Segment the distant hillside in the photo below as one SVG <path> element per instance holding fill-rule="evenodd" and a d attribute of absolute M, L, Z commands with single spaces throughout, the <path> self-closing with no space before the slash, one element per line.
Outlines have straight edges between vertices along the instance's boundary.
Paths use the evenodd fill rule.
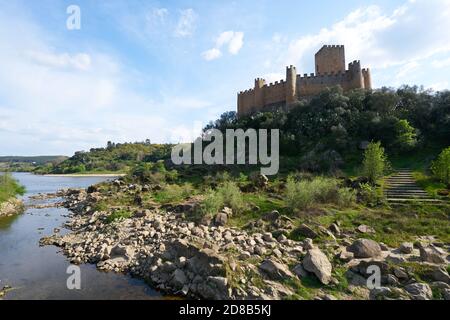
<path fill-rule="evenodd" d="M 34 172 L 40 174 L 59 174 L 82 173 L 112 173 L 125 172 L 139 163 L 146 162 L 155 162 L 159 160 L 169 159 L 172 145 L 166 144 L 151 144 L 149 140 L 145 142 L 123 143 L 117 143 L 109 142 L 105 148 L 93 148 L 88 151 L 81 151 L 77 152 L 71 157 L 57 164 L 48 163 L 38 167 Z"/>
<path fill-rule="evenodd" d="M 23 172 L 30 172 L 34 170 L 39 166 L 52 165 L 56 165 L 69 158 L 67 156 L 56 156 L 0 156 L 0 171 Z"/>
<path fill-rule="evenodd" d="M 62 156 L 58 155 L 56 156 L 0 156 L 0 163 L 6 162 L 19 163 L 34 163 L 37 165 L 42 165 L 50 162 L 54 162 L 59 163 L 69 158 L 66 156 Z"/>

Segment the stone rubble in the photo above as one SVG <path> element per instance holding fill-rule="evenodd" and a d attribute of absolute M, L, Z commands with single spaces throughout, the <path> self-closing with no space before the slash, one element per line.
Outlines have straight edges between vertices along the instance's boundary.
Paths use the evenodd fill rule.
<path fill-rule="evenodd" d="M 73 232 L 62 235 L 55 229 L 55 234 L 41 239 L 40 245 L 55 245 L 61 248 L 70 261 L 75 264 L 93 263 L 101 270 L 126 273 L 146 280 L 153 286 L 165 293 L 203 299 L 280 299 L 291 297 L 295 292 L 287 283 L 309 277 L 316 277 L 323 285 L 332 286 L 340 282 L 335 277 L 332 262 L 347 267 L 346 275 L 350 292 L 372 299 L 431 299 L 434 287 L 441 291 L 443 299 L 450 299 L 449 276 L 447 272 L 448 262 L 448 247 L 436 245 L 434 240 L 421 244 L 403 243 L 399 248 L 392 248 L 369 239 L 355 238 L 343 232 L 337 222 L 326 228 L 318 228 L 319 232 L 327 237 L 327 241 L 318 245 L 310 238 L 320 236 L 306 224 L 297 229 L 293 228 L 290 220 L 276 211 L 266 214 L 263 219 L 273 227 L 300 232 L 306 239 L 302 241 L 295 241 L 287 238 L 285 233 L 274 230 L 257 231 L 261 224 L 253 223 L 244 230 L 227 227 L 227 219 L 232 216 L 232 210 L 226 207 L 207 224 L 191 222 L 185 219 L 184 210 L 191 210 L 194 205 L 181 205 L 163 210 L 159 208 L 132 208 L 132 217 L 113 222 L 107 221 L 110 214 L 119 208 L 108 208 L 109 212 L 95 210 L 97 202 L 106 197 L 92 188 L 90 194 L 84 190 L 66 190 L 59 194 L 65 198 L 64 206 L 73 212 L 65 227 Z M 395 265 L 402 262 L 420 263 L 432 268 L 429 277 L 435 281 L 430 285 L 417 281 L 408 269 Z M 366 281 L 372 275 L 368 267 L 376 265 L 382 271 L 381 287 L 369 290 Z M 322 300 L 337 299 L 325 291 L 316 295 L 315 299 Z M 132 188 L 114 181 L 121 188 Z"/>

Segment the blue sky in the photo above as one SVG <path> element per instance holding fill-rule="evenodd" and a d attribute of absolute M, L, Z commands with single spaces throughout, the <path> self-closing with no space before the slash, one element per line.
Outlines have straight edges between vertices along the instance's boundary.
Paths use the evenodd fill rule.
<path fill-rule="evenodd" d="M 39 0 L 0 0 L 0 155 L 71 154 L 75 151 L 105 145 L 108 140 L 120 142 L 150 139 L 154 142 L 176 142 L 188 139 L 210 120 L 214 120 L 224 111 L 235 110 L 237 92 L 251 87 L 255 77 L 265 77 L 269 82 L 284 78 L 285 65 L 295 64 L 299 73 L 314 72 L 313 54 L 324 44 L 345 44 L 347 61 L 358 59 L 372 70 L 374 87 L 416 84 L 438 90 L 449 89 L 450 58 L 450 0 L 333 1 L 329 0 L 237 1 L 149 1 Z M 81 10 L 81 30 L 67 30 L 66 23 L 68 16 L 66 10 L 69 5 L 78 5 Z"/>

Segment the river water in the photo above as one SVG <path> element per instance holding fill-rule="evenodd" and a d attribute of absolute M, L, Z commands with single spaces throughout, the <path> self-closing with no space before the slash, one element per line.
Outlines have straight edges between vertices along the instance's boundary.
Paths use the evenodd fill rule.
<path fill-rule="evenodd" d="M 60 228 L 62 234 L 69 232 L 61 226 L 68 218 L 69 211 L 64 208 L 55 208 L 37 209 L 29 208 L 23 214 L 6 218 L 0 218 L 0 289 L 6 285 L 13 286 L 14 290 L 8 291 L 4 299 L 139 299 L 161 299 L 161 295 L 153 290 L 142 281 L 125 275 L 98 271 L 94 265 L 85 264 L 80 266 L 81 270 L 81 290 L 69 290 L 66 283 L 70 274 L 67 274 L 67 268 L 70 264 L 57 247 L 51 246 L 39 247 L 39 238 L 53 234 L 54 228 Z M 13 175 L 21 184 L 25 186 L 27 191 L 23 198 L 26 204 L 44 204 L 50 201 L 61 201 L 61 199 L 42 200 L 36 201 L 28 198 L 39 193 L 50 193 L 65 188 L 84 188 L 90 185 L 106 180 L 108 178 L 90 177 L 50 177 L 34 175 L 26 173 L 14 173 Z"/>

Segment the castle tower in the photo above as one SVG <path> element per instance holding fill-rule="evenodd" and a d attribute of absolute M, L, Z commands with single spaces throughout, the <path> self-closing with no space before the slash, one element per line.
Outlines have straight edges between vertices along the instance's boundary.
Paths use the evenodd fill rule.
<path fill-rule="evenodd" d="M 286 68 L 286 104 L 289 105 L 294 103 L 297 99 L 297 95 L 296 91 L 297 83 L 296 85 L 297 76 L 296 69 L 295 67 L 291 65 L 291 66 Z"/>
<path fill-rule="evenodd" d="M 319 75 L 328 73 L 328 74 L 332 73 L 345 72 L 345 50 L 343 45 L 324 45 L 315 55 L 315 64 L 316 74 Z"/>
<path fill-rule="evenodd" d="M 350 82 L 350 89 L 363 88 L 365 88 L 365 86 L 363 74 L 360 62 L 359 60 L 355 61 L 354 61 L 349 64 L 349 73 L 351 77 Z"/>
<path fill-rule="evenodd" d="M 258 110 L 263 108 L 265 103 L 264 100 L 264 96 L 263 87 L 265 86 L 266 82 L 265 80 L 261 78 L 257 78 L 256 80 L 255 78 L 254 97 L 254 108 Z"/>
<path fill-rule="evenodd" d="M 364 80 L 364 88 L 367 89 L 372 89 L 372 86 L 371 73 L 369 68 L 365 69 L 362 69 L 362 72 Z"/>

